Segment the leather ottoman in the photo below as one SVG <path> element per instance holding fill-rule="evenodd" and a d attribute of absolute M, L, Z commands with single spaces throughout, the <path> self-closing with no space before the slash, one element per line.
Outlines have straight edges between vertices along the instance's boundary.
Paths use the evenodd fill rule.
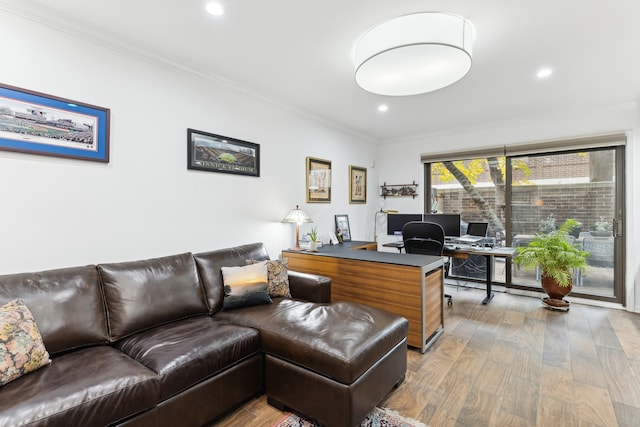
<path fill-rule="evenodd" d="M 371 307 L 354 303 L 339 302 L 328 305 L 313 304 L 301 301 L 283 299 L 275 302 L 267 309 L 255 310 L 251 307 L 219 313 L 220 317 L 243 322 L 260 330 L 261 346 L 265 355 L 265 388 L 269 403 L 283 410 L 290 409 L 327 426 L 340 426 L 351 427 L 359 425 L 366 415 L 396 386 L 403 381 L 407 365 L 407 350 L 406 337 L 408 330 L 407 320 L 394 314 Z"/>

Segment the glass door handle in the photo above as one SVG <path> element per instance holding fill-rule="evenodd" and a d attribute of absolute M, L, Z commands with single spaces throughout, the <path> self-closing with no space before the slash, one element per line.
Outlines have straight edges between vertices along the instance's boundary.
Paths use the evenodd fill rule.
<path fill-rule="evenodd" d="M 613 219 L 614 229 L 614 236 L 619 237 L 617 236 L 622 236 L 622 220 L 620 219 L 615 218 Z"/>

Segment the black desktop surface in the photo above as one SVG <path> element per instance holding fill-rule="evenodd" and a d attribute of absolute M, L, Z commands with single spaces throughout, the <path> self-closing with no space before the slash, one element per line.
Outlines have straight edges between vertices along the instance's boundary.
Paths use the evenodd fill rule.
<path fill-rule="evenodd" d="M 403 265 L 422 268 L 425 267 L 434 268 L 440 265 L 444 262 L 442 257 L 426 255 L 397 253 L 367 250 L 351 249 L 355 246 L 373 242 L 353 241 L 334 245 L 324 245 L 314 252 L 306 251 L 285 250 L 282 252 L 300 252 L 320 257 L 327 256 L 331 257 L 383 263 L 388 264 Z"/>

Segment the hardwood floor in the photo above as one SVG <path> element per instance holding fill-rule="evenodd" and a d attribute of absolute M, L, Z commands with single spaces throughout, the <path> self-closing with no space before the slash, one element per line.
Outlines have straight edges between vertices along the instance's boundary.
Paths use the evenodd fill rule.
<path fill-rule="evenodd" d="M 498 293 L 489 305 L 481 305 L 485 290 L 447 287 L 446 291 L 453 296 L 454 306 L 445 308 L 445 332 L 425 354 L 409 350 L 407 379 L 380 404 L 434 427 L 447 426 L 640 426 L 640 315 L 619 310 L 600 308 L 572 303 L 570 312 L 564 313 L 550 311 L 541 307 L 539 298 L 535 298 Z M 265 396 L 260 396 L 220 421 L 219 426 L 270 426 L 282 417 L 283 413 L 268 405 Z"/>

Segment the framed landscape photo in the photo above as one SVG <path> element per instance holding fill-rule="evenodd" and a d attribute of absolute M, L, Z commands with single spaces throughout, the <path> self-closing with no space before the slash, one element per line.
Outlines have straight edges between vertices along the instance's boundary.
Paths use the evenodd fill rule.
<path fill-rule="evenodd" d="M 362 204 L 366 203 L 367 195 L 367 169 L 365 168 L 354 166 L 349 166 L 349 203 L 356 204 Z"/>
<path fill-rule="evenodd" d="M 192 129 L 188 129 L 187 141 L 188 155 L 188 169 L 244 175 L 260 177 L 260 145 L 254 143 Z"/>
<path fill-rule="evenodd" d="M 309 157 L 306 157 L 306 192 L 307 194 L 306 199 L 308 203 L 331 203 L 331 161 Z"/>
<path fill-rule="evenodd" d="M 348 215 L 344 214 L 339 214 L 335 216 L 336 230 L 339 231 L 342 236 L 342 240 L 346 242 L 351 241 L 351 237 L 349 221 Z"/>
<path fill-rule="evenodd" d="M 110 110 L 84 103 L 11 86 L 0 84 L 0 150 L 109 163 L 109 130 Z"/>

